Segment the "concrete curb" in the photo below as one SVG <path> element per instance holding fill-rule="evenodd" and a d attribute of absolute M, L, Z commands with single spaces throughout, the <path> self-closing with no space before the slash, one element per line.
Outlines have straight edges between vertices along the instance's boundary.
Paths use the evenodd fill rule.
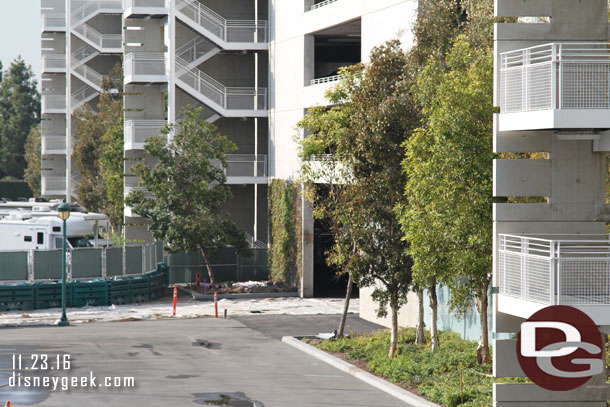
<path fill-rule="evenodd" d="M 304 352 L 372 386 L 408 404 L 413 407 L 441 407 L 431 402 L 385 380 L 371 374 L 336 357 L 309 345 L 294 337 L 288 336 L 283 336 L 282 341 L 286 344 Z"/>
<path fill-rule="evenodd" d="M 251 299 L 274 298 L 290 298 L 299 296 L 297 292 L 286 292 L 282 293 L 251 293 L 229 294 L 218 294 L 218 299 Z M 214 301 L 214 295 L 212 294 L 202 295 L 204 294 L 197 294 L 183 287 L 178 286 L 179 291 L 190 296 L 195 300 L 200 301 Z"/>

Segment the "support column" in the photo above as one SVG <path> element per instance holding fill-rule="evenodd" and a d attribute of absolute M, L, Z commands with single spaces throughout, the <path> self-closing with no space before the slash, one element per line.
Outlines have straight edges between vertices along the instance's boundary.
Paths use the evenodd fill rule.
<path fill-rule="evenodd" d="M 71 158 L 72 149 L 71 130 L 71 61 L 71 0 L 66 0 L 65 3 L 66 25 L 66 167 L 65 171 L 66 177 L 66 202 L 71 202 L 72 190 L 71 167 L 72 167 Z"/>
<path fill-rule="evenodd" d="M 311 298 L 314 294 L 314 227 L 313 208 L 312 204 L 303 197 L 302 200 L 302 272 L 300 284 L 300 296 L 304 298 Z"/>

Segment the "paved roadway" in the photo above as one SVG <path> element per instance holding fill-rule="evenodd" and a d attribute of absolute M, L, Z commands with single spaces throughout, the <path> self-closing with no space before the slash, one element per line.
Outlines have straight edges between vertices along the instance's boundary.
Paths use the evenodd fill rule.
<path fill-rule="evenodd" d="M 338 321 L 339 316 L 254 316 L 235 319 L 216 319 L 164 320 L 86 324 L 61 328 L 57 327 L 0 328 L 0 405 L 9 400 L 15 405 L 36 405 L 52 407 L 167 406 L 225 405 L 237 407 L 341 406 L 404 407 L 404 403 L 279 341 L 281 336 L 333 331 Z M 89 376 L 91 371 L 100 380 L 107 376 L 134 376 L 136 388 L 103 388 L 48 392 L 25 389 L 17 391 L 5 385 L 12 372 L 11 357 L 14 353 L 23 354 L 25 364 L 32 363 L 26 359 L 32 354 L 70 354 L 72 363 L 71 370 L 38 372 L 43 376 Z M 378 327 L 351 315 L 348 330 L 370 330 Z M 30 371 L 21 374 L 31 375 Z"/>

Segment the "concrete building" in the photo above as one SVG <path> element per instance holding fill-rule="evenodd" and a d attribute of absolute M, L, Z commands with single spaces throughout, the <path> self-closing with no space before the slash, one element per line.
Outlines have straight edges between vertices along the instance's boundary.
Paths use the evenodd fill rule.
<path fill-rule="evenodd" d="M 568 305 L 584 311 L 607 333 L 610 322 L 610 284 L 610 249 L 606 228 L 609 217 L 606 194 L 607 153 L 610 149 L 610 100 L 607 95 L 610 79 L 608 13 L 606 0 L 575 1 L 571 0 L 497 0 L 495 16 L 517 18 L 518 23 L 497 23 L 495 33 L 495 86 L 494 106 L 499 106 L 499 113 L 494 115 L 494 152 L 512 154 L 494 161 L 494 196 L 509 198 L 509 202 L 494 204 L 494 286 L 498 291 L 493 297 L 493 331 L 497 336 L 519 332 L 521 323 L 535 312 L 550 305 Z M 550 393 L 530 385 L 510 386 L 497 384 L 494 393 L 494 406 L 525 405 L 552 406 Z M 496 377 L 524 376 L 516 361 L 515 344 L 512 340 L 497 340 L 494 349 L 494 373 Z M 562 397 L 552 397 L 563 406 L 604 406 L 606 395 L 588 391 L 563 392 Z M 605 376 L 595 383 L 604 388 Z"/>
<path fill-rule="evenodd" d="M 122 0 L 41 0 L 42 22 L 42 139 L 41 143 L 42 157 L 42 194 L 46 196 L 74 196 L 75 187 L 81 178 L 71 163 L 73 124 L 73 113 L 87 103 L 95 109 L 101 92 L 102 79 L 116 63 L 121 61 L 120 56 L 123 52 L 121 22 Z"/>
<path fill-rule="evenodd" d="M 127 176 L 134 159 L 142 157 L 145 138 L 157 135 L 164 124 L 179 122 L 182 109 L 187 105 L 204 108 L 200 119 L 210 121 L 239 146 L 228 158 L 227 179 L 234 197 L 226 207 L 239 225 L 261 246 L 268 242 L 268 217 L 267 190 L 269 180 L 275 178 L 297 181 L 300 167 L 295 140 L 297 124 L 311 105 L 325 105 L 324 92 L 339 80 L 337 73 L 340 67 L 366 61 L 373 47 L 393 38 L 400 38 L 407 47 L 412 43 L 411 30 L 418 7 L 417 0 L 136 0 L 41 0 L 43 19 L 43 125 L 42 144 L 43 158 L 42 191 L 45 196 L 74 196 L 79 176 L 71 165 L 72 112 L 87 103 L 96 108 L 102 77 L 123 54 L 125 97 L 125 168 Z M 316 245 L 325 239 L 316 228 L 309 207 L 303 206 L 303 272 L 301 287 L 303 296 L 314 296 L 314 253 L 324 253 Z M 131 239 L 148 239 L 146 224 L 126 208 L 126 238 Z M 316 278 L 324 284 L 332 281 L 331 270 L 322 270 Z M 137 178 L 126 176 L 125 194 L 137 187 Z"/>

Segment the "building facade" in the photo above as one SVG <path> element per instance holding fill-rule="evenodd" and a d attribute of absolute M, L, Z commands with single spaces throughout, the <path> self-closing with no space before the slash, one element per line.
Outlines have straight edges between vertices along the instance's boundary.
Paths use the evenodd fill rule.
<path fill-rule="evenodd" d="M 42 0 L 43 108 L 42 153 L 43 157 L 42 192 L 44 196 L 76 196 L 75 191 L 80 176 L 71 164 L 73 129 L 72 113 L 87 103 L 95 110 L 99 99 L 101 79 L 122 56 L 124 72 L 124 117 L 125 195 L 138 186 L 138 180 L 128 174 L 134 159 L 144 158 L 143 146 L 146 138 L 157 136 L 163 124 L 178 122 L 186 105 L 203 108 L 200 118 L 214 124 L 239 147 L 228 158 L 227 179 L 234 197 L 225 208 L 258 246 L 268 243 L 268 184 L 270 179 L 279 178 L 297 182 L 300 166 L 297 154 L 297 124 L 311 105 L 325 105 L 324 92 L 338 81 L 338 68 L 366 61 L 373 47 L 398 37 L 407 47 L 412 43 L 411 30 L 418 7 L 418 0 L 147 0 Z M 310 208 L 303 206 L 303 258 L 302 295 L 314 296 L 314 250 L 316 234 Z M 126 207 L 126 239 L 150 239 L 145 222 Z"/>
<path fill-rule="evenodd" d="M 495 16 L 510 22 L 496 24 L 495 43 L 494 105 L 500 109 L 494 116 L 494 151 L 501 156 L 494 163 L 494 196 L 508 201 L 494 204 L 494 259 L 493 332 L 497 338 L 515 335 L 524 321 L 537 311 L 550 305 L 567 305 L 584 311 L 604 332 L 608 332 L 610 297 L 610 247 L 607 234 L 608 210 L 606 194 L 607 153 L 610 149 L 610 101 L 608 92 L 610 80 L 608 41 L 608 9 L 606 0 L 575 1 L 571 0 L 545 0 L 535 1 L 497 0 Z M 559 397 L 531 384 L 510 385 L 494 384 L 494 406 L 524 405 L 603 406 L 607 397 L 590 390 L 596 385 L 602 390 L 605 386 L 605 374 L 587 383 L 587 391 L 562 392 Z M 515 339 L 496 339 L 494 349 L 494 376 L 499 377 L 525 376 L 517 362 Z"/>

